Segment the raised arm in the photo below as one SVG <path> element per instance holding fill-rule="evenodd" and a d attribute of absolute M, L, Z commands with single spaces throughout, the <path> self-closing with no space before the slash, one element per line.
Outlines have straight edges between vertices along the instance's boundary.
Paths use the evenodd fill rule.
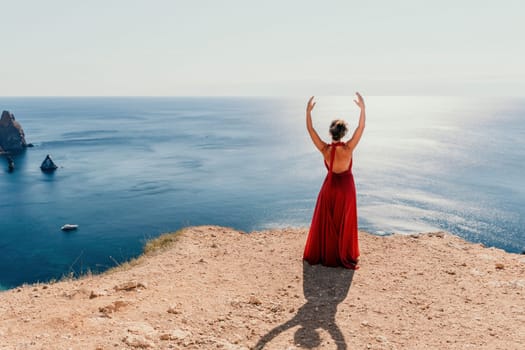
<path fill-rule="evenodd" d="M 365 126 L 365 122 L 366 116 L 364 99 L 362 97 L 358 92 L 356 92 L 357 98 L 358 99 L 354 101 L 360 109 L 360 116 L 359 123 L 353 134 L 351 138 L 347 143 L 347 147 L 348 147 L 353 151 L 359 142 L 363 133 Z"/>
<path fill-rule="evenodd" d="M 306 124 L 308 132 L 313 142 L 318 150 L 322 153 L 324 153 L 327 149 L 327 144 L 323 141 L 321 139 L 313 127 L 311 115 L 311 111 L 312 111 L 316 103 L 317 102 L 313 102 L 314 96 L 312 96 L 309 100 L 307 105 L 306 112 Z"/>

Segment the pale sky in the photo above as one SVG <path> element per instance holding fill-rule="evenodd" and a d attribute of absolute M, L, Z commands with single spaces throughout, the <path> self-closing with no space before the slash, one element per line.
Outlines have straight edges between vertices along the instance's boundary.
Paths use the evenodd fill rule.
<path fill-rule="evenodd" d="M 358 90 L 367 95 L 490 95 L 525 96 L 525 1 L 447 0 L 347 1 L 225 0 L 206 1 L 148 0 L 33 0 L 0 0 L 0 96 L 105 96 L 198 95 L 269 96 L 349 95 Z"/>

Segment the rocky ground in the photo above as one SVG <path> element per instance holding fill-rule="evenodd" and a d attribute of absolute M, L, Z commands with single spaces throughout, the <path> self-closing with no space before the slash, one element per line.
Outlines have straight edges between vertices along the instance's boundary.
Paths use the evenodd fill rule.
<path fill-rule="evenodd" d="M 287 229 L 245 234 L 226 228 L 205 226 L 186 229 L 171 247 L 145 257 L 130 267 L 76 280 L 26 286 L 0 293 L 0 349 L 301 349 L 525 349 L 525 256 L 468 243 L 452 235 L 441 233 L 380 237 L 361 232 L 361 270 L 355 271 L 303 264 L 301 257 L 307 229 Z"/>

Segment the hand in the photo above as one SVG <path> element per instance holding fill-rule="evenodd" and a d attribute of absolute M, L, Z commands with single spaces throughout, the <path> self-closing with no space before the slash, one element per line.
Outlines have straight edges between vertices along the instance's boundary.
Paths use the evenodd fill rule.
<path fill-rule="evenodd" d="M 364 100 L 360 93 L 358 92 L 356 92 L 357 98 L 357 100 L 354 99 L 354 101 L 359 108 L 361 109 L 365 109 L 365 105 Z"/>
<path fill-rule="evenodd" d="M 306 108 L 307 113 L 310 113 L 313 109 L 316 103 L 317 102 L 313 102 L 314 96 L 312 96 L 309 100 L 307 106 L 307 110 Z"/>

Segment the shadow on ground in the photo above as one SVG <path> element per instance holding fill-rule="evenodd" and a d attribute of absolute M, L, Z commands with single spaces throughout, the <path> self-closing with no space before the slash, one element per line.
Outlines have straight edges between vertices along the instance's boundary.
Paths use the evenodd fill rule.
<path fill-rule="evenodd" d="M 254 347 L 254 349 L 263 349 L 267 343 L 271 341 L 281 333 L 291 328 L 299 326 L 294 335 L 294 343 L 298 346 L 311 349 L 321 345 L 321 340 L 318 330 L 323 329 L 327 331 L 337 345 L 338 350 L 348 349 L 342 332 L 336 323 L 335 317 L 338 304 L 342 302 L 346 297 L 350 288 L 355 270 L 340 268 L 331 268 L 318 265 L 311 265 L 303 261 L 303 288 L 304 296 L 307 301 L 303 306 L 299 308 L 296 315 L 291 319 L 283 324 L 276 327 L 263 336 Z"/>

